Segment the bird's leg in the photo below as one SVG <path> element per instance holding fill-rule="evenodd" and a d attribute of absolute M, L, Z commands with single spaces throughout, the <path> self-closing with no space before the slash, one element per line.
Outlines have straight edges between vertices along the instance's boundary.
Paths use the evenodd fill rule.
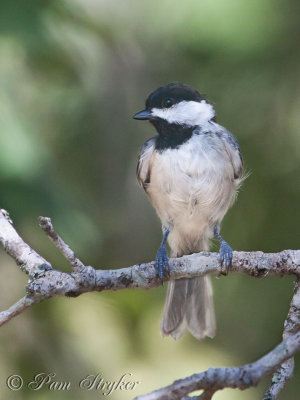
<path fill-rule="evenodd" d="M 155 264 L 156 275 L 161 277 L 162 283 L 163 285 L 163 281 L 164 269 L 165 269 L 167 273 L 169 273 L 168 254 L 165 246 L 167 238 L 170 232 L 169 228 L 167 228 L 163 226 L 162 228 L 163 232 L 163 238 L 160 246 L 157 252 Z"/>
<path fill-rule="evenodd" d="M 220 229 L 218 225 L 217 224 L 214 228 L 214 237 L 219 240 L 221 245 L 220 248 L 220 254 L 221 270 L 221 274 L 226 275 L 228 274 L 228 271 L 231 265 L 233 252 L 232 249 L 227 242 L 223 239 L 219 233 L 219 229 Z M 225 271 L 222 270 L 223 264 L 225 267 Z"/>

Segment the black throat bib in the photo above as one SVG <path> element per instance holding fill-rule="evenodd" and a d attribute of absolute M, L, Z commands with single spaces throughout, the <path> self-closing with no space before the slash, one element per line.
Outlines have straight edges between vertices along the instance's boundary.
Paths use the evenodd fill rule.
<path fill-rule="evenodd" d="M 195 127 L 185 125 L 171 124 L 166 121 L 162 119 L 157 118 L 150 121 L 154 126 L 159 134 L 157 138 L 155 147 L 157 151 L 162 151 L 168 149 L 175 149 L 177 148 L 191 138 L 193 131 Z"/>

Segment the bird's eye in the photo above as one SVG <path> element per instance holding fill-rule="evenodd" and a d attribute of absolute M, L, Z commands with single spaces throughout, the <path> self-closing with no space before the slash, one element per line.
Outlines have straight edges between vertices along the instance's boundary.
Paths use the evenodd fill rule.
<path fill-rule="evenodd" d="M 165 100 L 164 105 L 166 108 L 170 108 L 173 104 L 173 100 L 169 98 Z"/>

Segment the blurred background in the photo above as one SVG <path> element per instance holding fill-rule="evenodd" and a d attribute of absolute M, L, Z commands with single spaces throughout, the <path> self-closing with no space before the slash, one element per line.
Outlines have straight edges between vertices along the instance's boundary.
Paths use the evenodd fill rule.
<path fill-rule="evenodd" d="M 247 169 L 251 174 L 240 191 L 237 202 L 224 219 L 222 233 L 234 249 L 273 252 L 299 247 L 300 103 L 299 80 L 299 2 L 295 0 L 215 0 L 159 0 L 144 1 L 132 0 L 29 0 L 17 2 L 2 0 L 0 9 L 0 207 L 8 210 L 21 236 L 53 264 L 54 268 L 69 271 L 68 265 L 39 228 L 36 220 L 39 215 L 50 216 L 57 230 L 86 264 L 101 268 L 117 268 L 153 260 L 161 239 L 160 223 L 146 196 L 136 182 L 135 171 L 138 153 L 143 142 L 155 134 L 150 124 L 133 121 L 131 115 L 143 108 L 147 95 L 159 86 L 176 81 L 194 86 L 215 104 L 218 122 L 238 136 Z M 218 326 L 216 339 L 199 342 L 188 334 L 178 342 L 160 336 L 159 325 L 166 287 L 148 291 L 127 291 L 86 294 L 75 299 L 59 298 L 39 304 L 1 328 L 0 388 L 4 399 L 89 399 L 104 398 L 98 390 L 80 391 L 77 383 L 88 375 L 100 373 L 105 380 L 118 380 L 123 373 L 132 373 L 132 380 L 141 382 L 135 391 L 116 392 L 109 396 L 112 400 L 127 399 L 170 383 L 175 379 L 215 366 L 232 366 L 254 361 L 279 343 L 293 288 L 293 277 L 257 279 L 236 274 L 218 280 L 212 277 Z M 0 248 L 0 302 L 2 311 L 23 296 L 27 278 Z M 70 392 L 54 392 L 46 388 L 33 392 L 26 388 L 13 392 L 4 383 L 10 374 L 20 374 L 26 383 L 41 372 L 56 373 L 57 381 L 71 381 Z M 257 388 L 244 391 L 225 390 L 214 395 L 215 400 L 259 399 L 270 382 L 265 379 Z M 300 397 L 300 355 L 296 359 L 295 377 L 279 398 L 292 400 Z"/>

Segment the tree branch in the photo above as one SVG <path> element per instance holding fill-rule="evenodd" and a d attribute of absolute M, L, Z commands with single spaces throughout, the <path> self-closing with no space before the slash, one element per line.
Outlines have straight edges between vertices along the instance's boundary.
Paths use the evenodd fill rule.
<path fill-rule="evenodd" d="M 82 272 L 85 267 L 79 258 L 77 258 L 74 252 L 63 240 L 56 232 L 54 229 L 50 218 L 39 216 L 39 225 L 45 232 L 50 239 L 56 246 L 61 252 L 68 261 L 72 268 L 73 272 Z"/>
<path fill-rule="evenodd" d="M 95 269 L 90 266 L 86 266 L 78 272 L 67 273 L 56 270 L 45 271 L 41 272 L 38 267 L 42 265 L 51 265 L 46 260 L 27 245 L 17 233 L 8 218 L 0 211 L 0 239 L 5 249 L 26 272 L 30 274 L 31 278 L 27 286 L 27 295 L 40 301 L 56 296 L 63 296 L 76 297 L 83 293 L 95 291 L 130 289 L 148 289 L 160 286 L 161 282 L 160 278 L 156 276 L 154 261 L 120 269 L 111 270 Z M 234 252 L 231 271 L 241 273 L 260 278 L 272 275 L 300 275 L 300 250 L 285 250 L 279 253 L 247 252 Z M 218 274 L 220 269 L 218 253 L 203 252 L 169 260 L 170 274 L 164 277 L 164 281 L 186 277 L 202 276 L 213 273 Z M 45 229 L 51 231 L 52 240 L 58 243 L 58 237 L 49 219 L 42 218 L 46 221 Z M 81 265 L 71 249 L 69 254 L 65 246 L 69 248 L 61 239 L 60 246 L 63 252 L 68 254 L 69 258 Z"/>
<path fill-rule="evenodd" d="M 280 392 L 291 378 L 293 373 L 294 367 L 294 357 L 292 357 L 283 362 L 276 371 L 273 376 L 272 382 L 263 399 L 264 400 L 275 400 L 278 396 Z M 287 317 L 284 324 L 283 339 L 287 339 L 288 338 L 300 330 L 300 280 L 299 276 L 296 280 L 295 285 L 294 294 L 292 299 Z"/>
<path fill-rule="evenodd" d="M 4 325 L 6 323 L 12 319 L 14 317 L 18 315 L 30 307 L 38 302 L 38 299 L 34 299 L 27 296 L 25 296 L 9 308 L 8 310 L 0 312 L 0 326 Z"/>
<path fill-rule="evenodd" d="M 181 400 L 184 396 L 197 390 L 217 391 L 226 388 L 238 388 L 242 390 L 246 389 L 252 386 L 256 386 L 263 378 L 275 371 L 280 364 L 295 354 L 300 348 L 300 332 L 289 337 L 282 342 L 271 351 L 260 359 L 253 363 L 247 364 L 241 367 L 225 368 L 211 368 L 201 373 L 192 375 L 186 378 L 178 380 L 172 384 L 149 394 L 136 397 L 134 400 Z"/>
<path fill-rule="evenodd" d="M 47 263 L 45 259 L 37 253 L 27 244 L 21 238 L 13 227 L 11 219 L 10 220 L 9 215 L 3 208 L 0 212 L 0 240 L 6 252 L 16 261 L 17 265 L 21 267 L 28 275 L 39 265 Z"/>

